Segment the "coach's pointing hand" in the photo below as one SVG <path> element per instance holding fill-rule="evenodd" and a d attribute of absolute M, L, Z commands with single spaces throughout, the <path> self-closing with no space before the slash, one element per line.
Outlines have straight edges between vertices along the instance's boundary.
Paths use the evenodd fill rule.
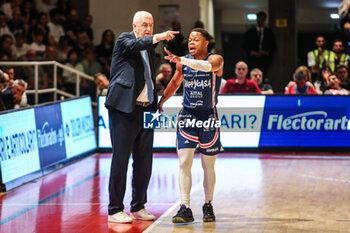
<path fill-rule="evenodd" d="M 179 31 L 166 31 L 166 32 L 155 34 L 155 36 L 158 42 L 159 41 L 166 40 L 170 40 L 174 38 L 175 36 L 175 34 L 179 34 Z"/>

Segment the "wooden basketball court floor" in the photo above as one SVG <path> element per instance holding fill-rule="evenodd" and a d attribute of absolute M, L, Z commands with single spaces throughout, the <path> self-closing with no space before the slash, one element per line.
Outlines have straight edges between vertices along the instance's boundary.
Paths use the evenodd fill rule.
<path fill-rule="evenodd" d="M 97 154 L 86 158 L 48 175 L 6 193 L 1 193 L 0 200 L 1 206 L 0 233 L 45 233 L 86 232 L 90 233 L 111 232 L 224 232 L 350 232 L 350 156 L 337 154 L 257 154 L 227 153 L 219 156 L 216 165 L 216 176 L 217 180 L 213 204 L 217 219 L 216 223 L 202 223 L 203 192 L 202 181 L 203 176 L 199 156 L 195 157 L 192 172 L 193 186 L 191 196 L 191 207 L 194 214 L 195 223 L 173 225 L 170 219 L 179 209 L 178 160 L 175 154 L 163 154 L 155 153 L 152 178 L 149 187 L 147 209 L 159 218 L 155 221 L 135 221 L 131 224 L 107 223 L 108 189 L 108 182 L 111 154 Z M 126 207 L 125 211 L 129 213 L 131 191 L 130 187 L 131 173 L 129 173 L 125 199 Z"/>

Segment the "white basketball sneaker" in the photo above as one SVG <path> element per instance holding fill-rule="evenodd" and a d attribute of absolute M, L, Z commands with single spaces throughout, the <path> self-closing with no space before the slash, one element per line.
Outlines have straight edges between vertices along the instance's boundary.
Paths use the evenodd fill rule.
<path fill-rule="evenodd" d="M 132 218 L 124 212 L 122 211 L 119 212 L 113 215 L 109 215 L 108 217 L 108 221 L 110 222 L 123 223 L 131 223 L 133 220 L 133 218 Z"/>
<path fill-rule="evenodd" d="M 155 220 L 156 217 L 148 212 L 144 209 L 142 209 L 136 212 L 131 212 L 131 214 L 130 214 L 133 219 L 139 220 L 143 220 L 148 221 Z"/>

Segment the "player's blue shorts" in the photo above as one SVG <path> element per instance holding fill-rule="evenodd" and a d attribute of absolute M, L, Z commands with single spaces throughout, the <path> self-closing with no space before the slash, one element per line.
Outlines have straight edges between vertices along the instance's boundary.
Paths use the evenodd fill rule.
<path fill-rule="evenodd" d="M 220 140 L 220 127 L 214 127 L 218 125 L 217 121 L 219 121 L 217 114 L 216 109 L 202 110 L 197 110 L 189 109 L 184 107 L 179 114 L 177 126 L 177 149 L 191 148 L 195 148 L 199 145 L 199 152 L 206 155 L 215 155 L 224 151 L 223 150 Z"/>

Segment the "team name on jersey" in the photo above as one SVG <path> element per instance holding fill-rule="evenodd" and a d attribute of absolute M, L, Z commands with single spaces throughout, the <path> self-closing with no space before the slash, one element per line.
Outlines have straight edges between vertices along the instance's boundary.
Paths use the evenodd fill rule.
<path fill-rule="evenodd" d="M 193 89 L 200 88 L 204 89 L 207 88 L 211 88 L 211 80 L 201 80 L 197 79 L 191 80 L 186 80 L 185 78 L 184 82 L 184 86 L 185 88 L 189 88 Z"/>

